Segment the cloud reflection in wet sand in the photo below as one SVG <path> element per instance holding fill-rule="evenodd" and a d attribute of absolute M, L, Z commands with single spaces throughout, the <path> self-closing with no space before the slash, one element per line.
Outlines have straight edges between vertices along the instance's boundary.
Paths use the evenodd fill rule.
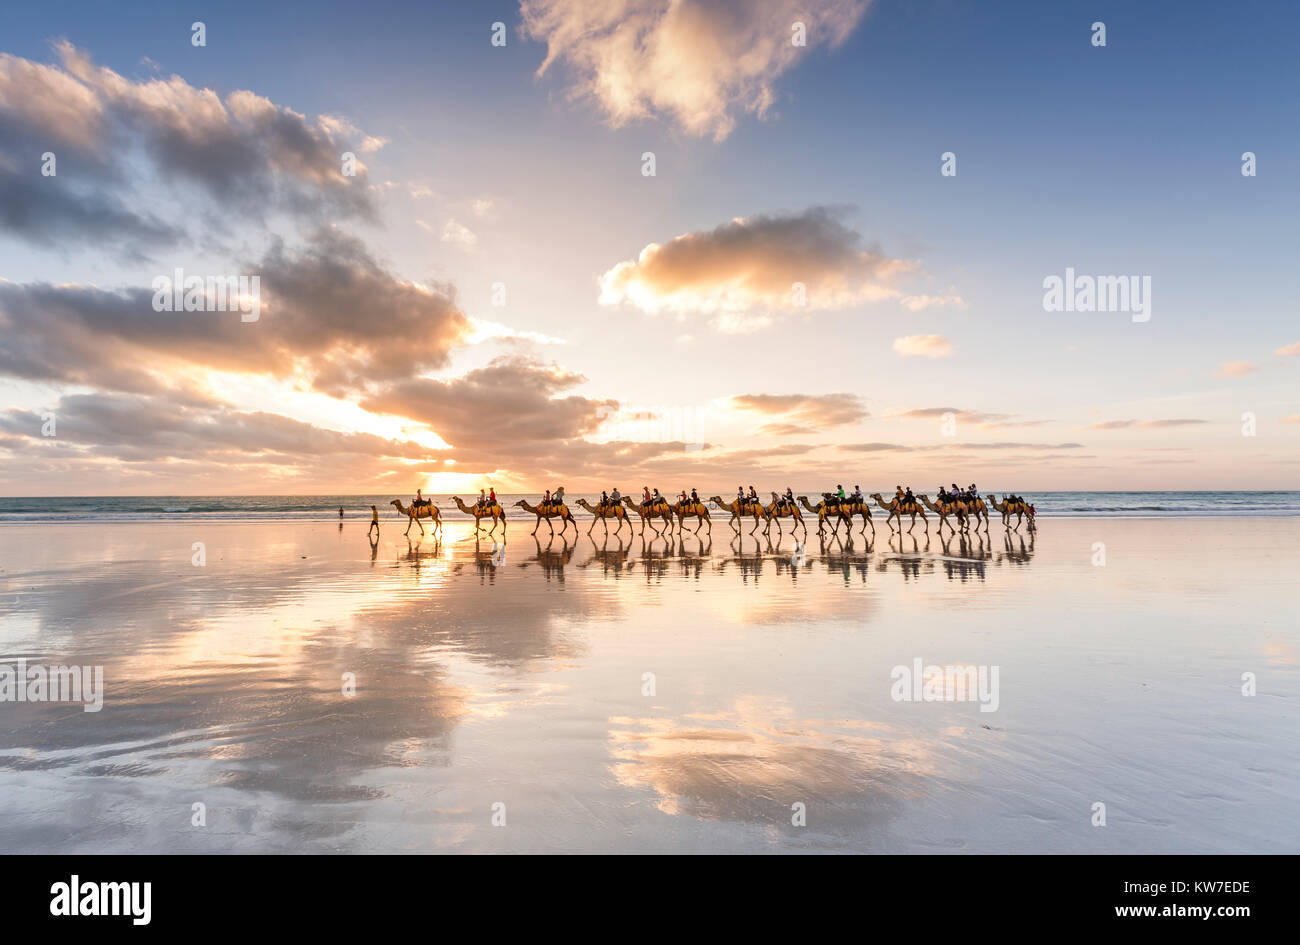
<path fill-rule="evenodd" d="M 925 745 L 900 738 L 886 726 L 862 721 L 798 720 L 787 714 L 788 707 L 764 708 L 761 697 L 738 698 L 733 709 L 710 715 L 691 715 L 676 719 L 619 717 L 611 720 L 612 770 L 620 784 L 633 789 L 653 791 L 658 809 L 669 815 L 755 823 L 796 830 L 792 825 L 792 804 L 805 804 L 808 828 L 815 834 L 829 830 L 844 834 L 865 834 L 898 812 L 904 799 L 922 795 L 922 781 L 934 774 Z"/>
<path fill-rule="evenodd" d="M 1294 565 L 1294 521 L 1142 523 L 1052 520 L 1045 535 L 828 537 L 805 546 L 730 534 L 723 522 L 702 538 L 542 541 L 518 533 L 503 549 L 466 539 L 469 525 L 452 524 L 442 542 L 406 540 L 390 526 L 372 549 L 352 525 L 302 524 L 4 525 L 0 553 L 0 643 L 9 658 L 105 666 L 104 711 L 54 704 L 0 704 L 0 794 L 7 823 L 4 851 L 762 850 L 1089 849 L 1182 849 L 1163 825 L 1175 823 L 1207 849 L 1269 843 L 1264 821 L 1234 821 L 1234 842 L 1204 827 L 1197 797 L 1223 797 L 1280 823 L 1292 810 L 1268 786 L 1287 776 L 1286 731 L 1274 717 L 1295 685 L 1295 639 L 1266 629 L 1287 588 L 1252 564 L 1262 540 Z M 973 707 L 903 706 L 888 699 L 889 666 L 915 657 L 1003 664 L 1007 690 L 993 725 Z M 1143 798 L 1142 833 L 1072 831 L 1074 809 L 1101 788 Z M 1235 681 L 1242 664 L 1267 667 L 1258 703 L 1219 705 L 1219 676 Z M 1185 789 L 1170 801 L 1142 771 L 1172 765 L 1184 772 Z M 1117 730 L 1151 757 L 1145 768 L 1115 767 Z M 1111 568 L 1093 568 L 1086 553 L 1095 538 L 1116 549 Z M 491 827 L 487 802 L 509 799 L 510 829 Z M 1108 618 L 1120 603 L 1146 628 L 1139 634 Z M 192 802 L 208 805 L 209 828 L 190 827 Z M 659 675 L 659 696 L 641 696 L 643 671 Z M 191 542 L 207 542 L 207 567 L 191 566 Z M 807 805 L 807 828 L 791 826 L 792 803 Z M 341 694 L 342 674 L 356 674 L 356 695 Z M 1220 552 L 1204 555 L 1209 527 Z"/>

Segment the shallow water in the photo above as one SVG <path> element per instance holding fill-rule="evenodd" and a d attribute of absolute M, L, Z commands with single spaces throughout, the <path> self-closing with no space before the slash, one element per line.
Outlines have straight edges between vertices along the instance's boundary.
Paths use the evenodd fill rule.
<path fill-rule="evenodd" d="M 359 522 L 0 525 L 0 663 L 103 664 L 106 694 L 101 712 L 61 703 L 0 703 L 0 847 L 4 852 L 763 851 L 964 852 L 1295 852 L 1300 846 L 1299 636 L 1290 600 L 1300 556 L 1300 522 L 1293 518 L 1045 520 L 1036 535 L 993 533 L 978 544 L 915 536 L 821 547 L 814 534 L 798 564 L 791 539 L 773 547 L 714 523 L 712 542 L 538 542 L 516 521 L 502 561 L 453 523 L 441 543 L 410 544 L 390 521 L 373 551 Z M 917 660 L 998 668 L 997 711 L 981 712 L 979 703 L 894 701 L 890 671 Z M 1092 826 L 1094 803 L 1106 804 L 1106 827 Z M 1242 695 L 1244 672 L 1256 674 L 1257 695 Z M 205 543 L 206 565 L 192 565 L 193 542 Z M 194 803 L 206 805 L 206 826 L 192 825 Z M 792 825 L 793 805 L 804 805 L 807 826 Z M 346 673 L 355 674 L 355 695 L 342 693 Z M 494 805 L 504 804 L 504 826 L 493 826 Z"/>

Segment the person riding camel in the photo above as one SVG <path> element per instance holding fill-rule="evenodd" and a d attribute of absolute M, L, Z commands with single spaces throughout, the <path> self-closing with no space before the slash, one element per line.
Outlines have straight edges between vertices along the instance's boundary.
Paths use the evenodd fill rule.
<path fill-rule="evenodd" d="M 743 487 L 738 485 L 737 500 L 737 506 L 738 510 L 742 515 L 745 512 L 747 504 L 745 493 Z"/>
<path fill-rule="evenodd" d="M 489 492 L 488 503 L 489 507 L 498 505 L 497 498 L 494 487 L 490 487 Z"/>
<path fill-rule="evenodd" d="M 688 501 L 688 497 L 686 491 L 682 490 L 679 494 L 678 510 L 683 510 L 686 508 Z"/>
<path fill-rule="evenodd" d="M 781 498 L 782 507 L 791 508 L 795 507 L 795 500 L 792 492 L 792 488 L 788 485 L 783 496 Z"/>
<path fill-rule="evenodd" d="M 643 486 L 643 496 L 641 502 L 642 509 L 649 507 L 652 501 L 650 490 L 648 486 Z"/>
<path fill-rule="evenodd" d="M 614 487 L 611 492 L 610 499 L 611 505 L 616 506 L 620 504 L 622 497 L 618 488 Z"/>
<path fill-rule="evenodd" d="M 904 511 L 915 511 L 917 508 L 917 502 L 909 485 L 906 490 L 904 496 Z"/>
<path fill-rule="evenodd" d="M 486 490 L 480 489 L 480 495 L 477 501 L 477 507 L 482 508 L 486 505 L 487 499 L 486 494 Z"/>
<path fill-rule="evenodd" d="M 856 484 L 855 485 L 851 498 L 852 503 L 856 506 L 862 506 L 864 503 L 864 497 L 860 485 Z"/>
<path fill-rule="evenodd" d="M 422 489 L 418 488 L 416 496 L 412 501 L 412 506 L 417 508 L 421 506 L 426 506 L 431 505 L 431 500 L 424 498 L 422 494 Z"/>
<path fill-rule="evenodd" d="M 699 505 L 700 500 L 696 488 L 693 487 L 690 493 L 690 497 L 692 505 L 695 506 Z"/>
<path fill-rule="evenodd" d="M 601 496 L 598 505 L 598 509 L 602 511 L 609 506 L 609 497 L 606 491 L 602 490 Z"/>
<path fill-rule="evenodd" d="M 755 509 L 761 505 L 761 501 L 752 483 L 749 487 L 749 492 L 746 497 L 746 501 L 748 504 L 751 511 Z"/>

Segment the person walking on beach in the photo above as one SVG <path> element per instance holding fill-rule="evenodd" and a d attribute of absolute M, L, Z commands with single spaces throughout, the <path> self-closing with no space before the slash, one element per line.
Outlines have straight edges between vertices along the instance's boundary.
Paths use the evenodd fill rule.
<path fill-rule="evenodd" d="M 338 511 L 339 511 L 339 517 L 340 519 L 344 518 L 344 508 L 340 507 Z"/>
<path fill-rule="evenodd" d="M 376 506 L 372 505 L 372 519 L 368 531 L 368 538 L 372 532 L 377 536 L 379 532 L 379 518 Z"/>

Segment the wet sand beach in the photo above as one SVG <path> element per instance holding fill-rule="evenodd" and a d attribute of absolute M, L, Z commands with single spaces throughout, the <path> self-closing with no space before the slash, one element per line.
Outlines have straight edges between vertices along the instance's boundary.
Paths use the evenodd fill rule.
<path fill-rule="evenodd" d="M 871 852 L 1292 853 L 1300 849 L 1300 640 L 1291 599 L 1300 559 L 1300 518 L 1057 518 L 1008 536 L 996 519 L 980 542 L 908 536 L 820 545 L 813 530 L 801 561 L 790 538 L 773 547 L 714 522 L 711 542 L 600 539 L 538 541 L 516 520 L 503 553 L 465 539 L 472 527 L 450 522 L 443 541 L 409 542 L 390 518 L 373 550 L 363 522 L 9 524 L 0 527 L 0 663 L 103 666 L 103 709 L 65 703 L 0 702 L 2 852 Z M 981 701 L 900 701 L 891 673 L 921 663 L 997 668 L 996 711 L 981 711 Z M 1256 695 L 1243 695 L 1243 673 L 1255 674 Z M 1096 803 L 1105 804 L 1105 826 L 1094 826 Z"/>

